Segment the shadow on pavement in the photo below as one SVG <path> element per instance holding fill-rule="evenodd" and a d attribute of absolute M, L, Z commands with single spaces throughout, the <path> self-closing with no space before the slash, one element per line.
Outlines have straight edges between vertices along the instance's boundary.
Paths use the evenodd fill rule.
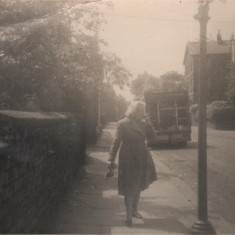
<path fill-rule="evenodd" d="M 155 150 L 174 150 L 191 149 L 197 149 L 198 147 L 198 143 L 195 141 L 192 141 L 188 142 L 188 143 L 184 145 L 185 144 L 164 144 L 152 146 L 151 147 L 150 149 Z M 211 145 L 207 145 L 208 148 L 216 148 L 216 147 Z"/>
<path fill-rule="evenodd" d="M 41 228 L 35 232 L 38 233 L 65 234 L 109 234 L 144 233 L 153 233 L 158 231 L 174 233 L 187 233 L 187 230 L 184 226 L 178 219 L 181 215 L 192 214 L 191 210 L 186 213 L 185 209 L 180 210 L 170 206 L 163 206 L 158 204 L 159 198 L 155 195 L 147 198 L 143 197 L 140 201 L 140 210 L 144 212 L 144 219 L 140 221 L 135 219 L 131 229 L 124 226 L 125 212 L 123 198 L 117 195 L 117 171 L 113 178 L 105 179 L 107 154 L 107 151 L 100 151 L 99 148 L 96 152 L 91 152 L 88 158 L 88 162 L 84 169 L 80 170 L 71 184 L 69 192 L 64 196 L 61 197 L 60 204 L 52 217 L 43 224 L 41 222 Z M 49 207 L 47 211 L 54 211 L 53 207 Z M 167 177 L 161 175 L 161 179 Z M 49 213 L 46 218 L 48 218 Z"/>
<path fill-rule="evenodd" d="M 193 213 L 194 215 L 194 211 L 190 209 L 187 210 L 186 208 L 179 209 L 172 206 L 164 206 L 158 205 L 158 199 L 161 199 L 156 197 L 156 202 L 152 203 L 151 203 L 144 201 L 144 199 L 140 201 L 140 204 L 141 212 L 144 211 L 144 212 L 147 216 L 143 216 L 143 223 L 141 223 L 133 225 L 133 227 L 138 228 L 149 230 L 156 230 L 156 233 L 162 232 L 164 234 L 172 233 L 177 234 L 188 234 L 189 232 L 189 228 L 184 225 L 180 220 L 180 218 L 185 217 L 192 216 Z M 151 215 L 150 218 L 148 218 L 148 214 L 149 215 Z"/>

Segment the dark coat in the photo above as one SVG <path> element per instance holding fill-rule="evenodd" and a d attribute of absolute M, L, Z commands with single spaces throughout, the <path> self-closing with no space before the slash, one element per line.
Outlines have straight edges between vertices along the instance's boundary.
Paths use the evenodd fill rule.
<path fill-rule="evenodd" d="M 115 160 L 116 155 L 119 149 L 118 177 L 118 191 L 120 195 L 130 194 L 135 194 L 147 188 L 151 183 L 157 179 L 157 176 L 153 160 L 148 150 L 146 145 L 146 141 L 147 137 L 153 135 L 154 131 L 152 126 L 146 124 L 146 122 L 138 122 L 125 118 L 118 122 L 116 133 L 111 146 L 110 153 L 110 160 Z"/>

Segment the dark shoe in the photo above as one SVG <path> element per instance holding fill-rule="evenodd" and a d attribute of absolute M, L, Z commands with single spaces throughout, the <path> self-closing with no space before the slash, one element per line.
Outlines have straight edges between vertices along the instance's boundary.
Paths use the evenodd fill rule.
<path fill-rule="evenodd" d="M 140 213 L 136 212 L 135 213 L 134 212 L 132 216 L 135 218 L 143 219 L 143 218 Z"/>
<path fill-rule="evenodd" d="M 131 227 L 132 225 L 132 220 L 130 219 L 131 220 L 127 220 L 126 219 L 125 224 L 127 227 Z"/>

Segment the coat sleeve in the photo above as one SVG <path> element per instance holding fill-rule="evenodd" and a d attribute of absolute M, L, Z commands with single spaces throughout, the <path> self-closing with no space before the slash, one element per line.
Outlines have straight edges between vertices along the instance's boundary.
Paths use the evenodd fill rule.
<path fill-rule="evenodd" d="M 109 159 L 107 160 L 114 162 L 118 151 L 122 141 L 122 130 L 121 123 L 118 123 L 115 135 L 112 142 L 109 154 Z"/>

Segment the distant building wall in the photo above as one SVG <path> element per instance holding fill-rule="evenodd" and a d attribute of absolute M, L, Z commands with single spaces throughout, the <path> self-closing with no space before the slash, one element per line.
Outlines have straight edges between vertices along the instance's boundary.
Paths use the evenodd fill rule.
<path fill-rule="evenodd" d="M 208 93 L 208 103 L 218 100 L 224 100 L 228 98 L 226 94 L 227 90 L 227 84 L 226 77 L 228 74 L 228 65 L 231 58 L 231 41 L 223 41 L 223 43 L 219 43 L 215 41 L 207 41 L 207 69 Z M 198 90 L 199 84 L 199 75 L 200 67 L 199 69 L 200 47 L 200 42 L 188 42 L 186 46 L 185 54 L 183 63 L 185 67 L 185 77 L 188 82 L 188 87 L 190 102 L 193 103 L 198 103 L 199 89 Z"/>
<path fill-rule="evenodd" d="M 218 100 L 225 100 L 226 98 L 227 86 L 227 82 L 226 77 L 228 74 L 229 55 L 227 54 L 222 54 L 220 55 L 212 55 L 208 56 L 208 62 L 207 60 L 208 70 L 208 91 L 209 95 L 208 100 L 210 102 Z"/>
<path fill-rule="evenodd" d="M 225 100 L 226 98 L 227 84 L 226 77 L 228 73 L 228 67 L 229 60 L 228 55 L 209 55 L 207 58 L 207 68 L 208 90 L 208 102 L 210 102 L 218 100 Z M 188 87 L 189 95 L 191 103 L 198 103 L 198 96 L 199 92 L 198 88 L 199 84 L 199 57 L 197 56 L 193 56 L 192 59 L 192 65 L 187 64 L 185 65 L 186 69 L 186 71 L 185 75 L 188 82 Z M 191 70 L 189 68 L 190 66 Z"/>
<path fill-rule="evenodd" d="M 65 190 L 71 178 L 80 166 L 84 164 L 85 158 L 85 149 L 83 120 L 81 116 L 73 114 L 43 113 L 9 111 L 0 111 L 0 194 L 0 233 L 30 233 L 36 224 L 38 219 L 53 199 L 63 190 Z"/>

